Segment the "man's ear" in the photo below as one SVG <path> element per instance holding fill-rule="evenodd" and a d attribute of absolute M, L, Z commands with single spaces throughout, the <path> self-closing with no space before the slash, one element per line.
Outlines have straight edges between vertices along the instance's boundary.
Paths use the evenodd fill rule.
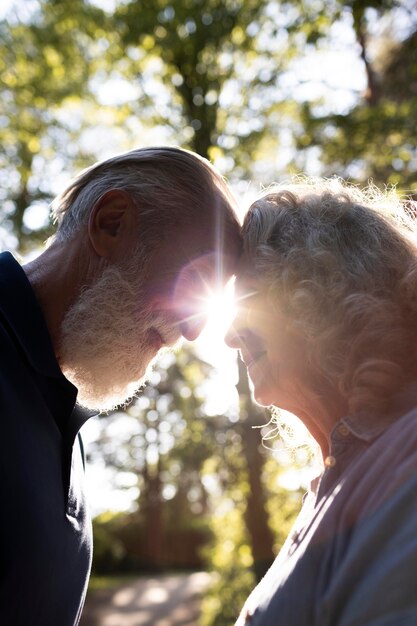
<path fill-rule="evenodd" d="M 136 220 L 136 210 L 131 195 L 126 191 L 119 189 L 113 189 L 104 193 L 96 203 L 91 212 L 88 223 L 88 235 L 92 246 L 98 256 L 110 259 L 117 257 L 122 251 L 127 249 L 129 240 L 135 230 L 134 227 Z"/>

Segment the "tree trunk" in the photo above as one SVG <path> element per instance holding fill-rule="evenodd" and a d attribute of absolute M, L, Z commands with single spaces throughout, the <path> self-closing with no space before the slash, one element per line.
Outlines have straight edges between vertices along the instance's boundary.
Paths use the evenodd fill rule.
<path fill-rule="evenodd" d="M 264 411 L 255 405 L 251 397 L 246 368 L 238 356 L 239 376 L 237 387 L 241 401 L 241 431 L 244 451 L 248 473 L 249 491 L 245 516 L 245 521 L 250 538 L 253 561 L 253 570 L 258 583 L 274 560 L 273 535 L 268 523 L 268 514 L 266 508 L 266 498 L 262 482 L 262 471 L 264 463 L 264 459 L 260 451 L 261 442 L 259 429 L 253 427 L 264 424 Z"/>
<path fill-rule="evenodd" d="M 151 467 L 146 465 L 143 475 L 145 486 L 144 493 L 143 505 L 145 516 L 145 549 L 147 562 L 147 566 L 157 571 L 161 568 L 162 561 L 163 539 L 163 521 L 160 467 L 160 461 L 156 465 Z"/>
<path fill-rule="evenodd" d="M 377 79 L 377 76 L 369 60 L 368 53 L 368 45 L 365 17 L 365 8 L 358 3 L 354 3 L 352 10 L 354 31 L 361 51 L 360 55 L 364 63 L 367 79 L 367 87 L 364 96 L 367 102 L 372 106 L 374 106 L 378 104 L 380 97 L 380 91 Z"/>

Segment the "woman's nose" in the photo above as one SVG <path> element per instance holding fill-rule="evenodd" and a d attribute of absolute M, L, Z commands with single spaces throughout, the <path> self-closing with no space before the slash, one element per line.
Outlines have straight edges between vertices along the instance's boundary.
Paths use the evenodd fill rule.
<path fill-rule="evenodd" d="M 248 330 L 243 323 L 241 312 L 240 314 L 239 311 L 235 318 L 231 324 L 224 338 L 225 343 L 230 347 L 234 349 L 240 349 L 241 347 Z"/>
<path fill-rule="evenodd" d="M 239 339 L 238 334 L 235 329 L 233 323 L 232 323 L 225 335 L 224 340 L 226 344 L 227 345 L 231 348 L 235 349 L 239 349 Z"/>

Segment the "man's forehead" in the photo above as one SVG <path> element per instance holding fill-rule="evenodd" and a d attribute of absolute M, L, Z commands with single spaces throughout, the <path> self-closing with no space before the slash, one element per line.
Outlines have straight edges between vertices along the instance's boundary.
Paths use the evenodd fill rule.
<path fill-rule="evenodd" d="M 218 233 L 214 235 L 201 226 L 198 228 L 191 228 L 184 242 L 184 266 L 189 265 L 197 265 L 221 269 L 230 276 L 236 273 L 242 250 L 242 244 L 240 235 L 237 230 L 227 233 Z"/>
<path fill-rule="evenodd" d="M 148 280 L 148 290 L 155 293 L 172 292 L 178 297 L 178 293 L 188 293 L 222 289 L 230 278 L 235 274 L 241 251 L 240 233 L 236 230 L 215 238 L 212 228 L 205 228 L 203 222 L 198 226 L 189 223 L 183 225 L 177 224 L 175 229 L 171 229 L 154 248 L 149 259 L 147 268 Z"/>
<path fill-rule="evenodd" d="M 230 279 L 236 272 L 239 260 L 238 256 L 222 250 L 213 250 L 209 251 L 204 251 L 190 259 L 185 259 L 180 271 L 181 274 L 190 274 L 199 275 L 212 283 L 217 282 L 220 286 Z"/>

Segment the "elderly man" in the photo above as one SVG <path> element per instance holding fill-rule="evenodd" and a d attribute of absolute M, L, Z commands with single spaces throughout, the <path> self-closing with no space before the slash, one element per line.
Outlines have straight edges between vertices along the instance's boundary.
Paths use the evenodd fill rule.
<path fill-rule="evenodd" d="M 95 165 L 76 178 L 52 206 L 58 221 L 58 232 L 44 253 L 22 268 L 8 252 L 0 254 L 0 411 L 2 419 L 1 456 L 1 534 L 0 623 L 9 626 L 72 626 L 78 623 L 86 591 L 91 561 L 91 527 L 83 491 L 83 452 L 78 430 L 92 413 L 80 407 L 108 410 L 128 400 L 143 382 L 150 362 L 162 347 L 174 344 L 181 336 L 191 341 L 198 336 L 205 321 L 200 313 L 201 299 L 213 285 L 224 283 L 233 272 L 240 247 L 239 229 L 232 198 L 223 180 L 206 161 L 187 151 L 163 147 L 136 150 Z"/>

